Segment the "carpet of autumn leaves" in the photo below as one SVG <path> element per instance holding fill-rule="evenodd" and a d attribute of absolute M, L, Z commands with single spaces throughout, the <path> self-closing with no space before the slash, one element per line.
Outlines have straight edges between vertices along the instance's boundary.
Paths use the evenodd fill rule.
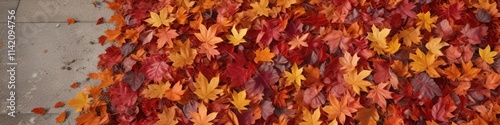
<path fill-rule="evenodd" d="M 89 125 L 104 124 L 158 124 L 162 125 L 181 124 L 299 124 L 303 125 L 338 124 L 359 124 L 364 125 L 387 124 L 395 125 L 406 124 L 421 124 L 498 125 L 500 114 L 500 59 L 497 55 L 500 50 L 500 14 L 497 1 L 490 0 L 321 0 L 117 0 L 105 2 L 108 7 L 116 13 L 106 20 L 116 25 L 99 38 L 101 44 L 109 44 L 105 53 L 99 55 L 100 60 L 97 65 L 102 71 L 88 74 L 89 78 L 102 80 L 97 86 L 85 85 L 75 98 L 65 104 L 74 107 L 79 115 L 76 119 L 76 123 Z"/>

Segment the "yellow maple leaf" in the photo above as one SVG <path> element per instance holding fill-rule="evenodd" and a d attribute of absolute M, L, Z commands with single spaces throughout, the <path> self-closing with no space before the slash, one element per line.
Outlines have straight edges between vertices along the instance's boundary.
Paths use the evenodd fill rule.
<path fill-rule="evenodd" d="M 76 108 L 75 111 L 77 113 L 81 112 L 83 110 L 87 110 L 90 106 L 90 104 L 89 104 L 92 99 L 93 98 L 88 98 L 88 95 L 81 92 L 78 92 L 76 97 L 66 103 L 68 106 L 72 106 Z"/>
<path fill-rule="evenodd" d="M 360 91 L 368 92 L 367 87 L 372 85 L 373 84 L 368 81 L 362 79 L 364 79 L 368 76 L 370 75 L 371 71 L 369 70 L 363 70 L 358 73 L 357 70 L 354 70 L 348 73 L 343 75 L 344 77 L 345 82 L 350 85 L 351 85 L 353 89 L 356 94 L 360 94 Z"/>
<path fill-rule="evenodd" d="M 377 108 L 374 107 L 376 106 L 370 106 L 370 108 L 368 108 L 362 109 L 357 112 L 357 114 L 353 119 L 360 121 L 359 124 L 360 125 L 376 125 L 378 120 L 380 116 L 379 116 Z"/>
<path fill-rule="evenodd" d="M 473 6 L 477 8 L 480 8 L 485 10 L 490 14 L 491 14 L 492 17 L 500 17 L 500 14 L 497 8 L 498 2 L 497 4 L 494 0 L 491 4 L 489 0 L 478 0 L 478 3 L 475 3 Z"/>
<path fill-rule="evenodd" d="M 431 53 L 424 54 L 421 50 L 417 48 L 416 53 L 417 54 L 410 53 L 410 59 L 411 59 L 415 62 L 411 62 L 410 64 L 411 70 L 416 71 L 414 72 L 419 73 L 425 71 L 429 76 L 433 78 L 440 77 L 439 73 L 436 70 L 437 67 L 441 65 L 446 64 L 445 62 L 441 60 L 437 60 L 437 58 L 435 54 Z"/>
<path fill-rule="evenodd" d="M 202 42 L 207 43 L 211 45 L 214 45 L 223 41 L 221 38 L 216 36 L 217 29 L 218 28 L 213 25 L 211 26 L 207 29 L 205 25 L 204 24 L 200 24 L 199 27 L 200 33 L 194 33 L 195 37 Z"/>
<path fill-rule="evenodd" d="M 175 19 L 176 18 L 171 15 L 168 15 L 172 12 L 173 8 L 174 7 L 168 6 L 167 6 L 160 10 L 159 14 L 154 12 L 150 12 L 150 15 L 151 17 L 145 20 L 148 23 L 154 27 L 160 27 L 161 25 L 170 26 L 170 22 L 171 24 Z"/>
<path fill-rule="evenodd" d="M 285 71 L 286 81 L 287 82 L 286 86 L 288 86 L 292 83 L 296 83 L 294 84 L 297 89 L 300 89 L 301 85 L 301 81 L 304 80 L 305 80 L 305 78 L 302 74 L 303 70 L 303 68 L 298 68 L 297 64 L 294 63 L 292 67 L 291 68 L 291 72 Z"/>
<path fill-rule="evenodd" d="M 423 37 L 421 36 L 420 29 L 418 28 L 416 29 L 412 27 L 411 28 L 400 31 L 400 37 L 404 38 L 403 39 L 403 43 L 405 44 L 405 46 L 409 47 L 413 44 L 412 43 L 416 44 L 420 44 L 421 41 L 420 41 Z"/>
<path fill-rule="evenodd" d="M 251 11 L 255 13 L 259 16 L 263 16 L 261 15 L 268 17 L 270 12 L 273 11 L 269 8 L 268 7 L 269 1 L 267 0 L 261 0 L 258 2 L 254 2 L 249 5 L 252 6 L 252 10 Z"/>
<path fill-rule="evenodd" d="M 323 106 L 323 110 L 327 113 L 328 120 L 335 120 L 338 118 L 340 123 L 344 124 L 345 121 L 347 116 L 352 117 L 352 113 L 356 112 L 357 110 L 351 107 L 348 107 L 348 100 L 347 96 L 343 96 L 341 100 L 340 101 L 335 97 L 330 95 L 328 98 L 331 104 L 324 107 Z"/>
<path fill-rule="evenodd" d="M 372 48 L 379 54 L 384 54 L 384 49 L 388 48 L 386 38 L 389 33 L 390 33 L 391 29 L 384 28 L 381 30 L 380 30 L 374 25 L 372 25 L 372 32 L 369 32 L 368 35 L 368 40 L 370 40 L 371 41 L 370 48 Z"/>
<path fill-rule="evenodd" d="M 429 11 L 425 13 L 421 13 L 417 14 L 418 20 L 419 21 L 415 24 L 420 28 L 424 27 L 427 31 L 431 32 L 431 28 L 436 27 L 435 23 L 438 18 L 437 16 L 431 17 L 431 15 L 430 11 Z"/>
<path fill-rule="evenodd" d="M 176 106 L 173 106 L 169 108 L 165 107 L 163 108 L 163 112 L 158 114 L 157 116 L 159 120 L 154 123 L 153 125 L 176 125 L 178 122 L 179 121 L 175 118 L 176 112 L 175 110 Z"/>
<path fill-rule="evenodd" d="M 245 106 L 249 105 L 250 101 L 251 100 L 246 99 L 246 91 L 244 90 L 238 93 L 234 92 L 232 95 L 232 97 L 233 101 L 229 101 L 237 108 L 238 111 L 244 110 L 248 110 L 247 109 Z M 237 94 L 234 94 L 235 93 Z"/>
<path fill-rule="evenodd" d="M 271 53 L 269 48 L 267 46 L 266 48 L 257 50 L 255 51 L 256 57 L 254 58 L 254 62 L 257 63 L 260 61 L 266 62 L 270 62 L 274 61 L 271 59 L 276 55 L 273 53 Z"/>
<path fill-rule="evenodd" d="M 242 38 L 246 35 L 246 34 L 248 30 L 247 28 L 241 29 L 238 31 L 236 29 L 234 25 L 231 30 L 232 35 L 228 35 L 226 36 L 229 41 L 229 42 L 235 46 L 240 45 L 238 44 L 246 42 L 246 40 Z"/>
<path fill-rule="evenodd" d="M 391 40 L 388 44 L 388 47 L 384 49 L 384 51 L 390 54 L 392 54 L 396 53 L 399 49 L 401 45 L 399 42 L 400 39 L 398 34 L 397 34 L 393 36 Z"/>
<path fill-rule="evenodd" d="M 305 33 L 307 34 L 302 35 L 300 38 L 297 36 L 294 37 L 292 41 L 288 42 L 289 46 L 290 45 L 292 46 L 288 49 L 291 50 L 292 50 L 296 48 L 300 48 L 301 46 L 304 47 L 308 47 L 308 45 L 305 41 L 307 38 L 309 34 L 310 33 Z"/>
<path fill-rule="evenodd" d="M 307 109 L 303 109 L 303 112 L 302 117 L 303 121 L 298 125 L 321 125 L 322 121 L 319 120 L 319 119 L 321 116 L 320 108 L 317 108 L 311 115 L 311 112 Z"/>
<path fill-rule="evenodd" d="M 171 88 L 168 88 L 165 92 L 165 94 L 164 94 L 166 98 L 171 100 L 172 101 L 177 101 L 181 100 L 181 96 L 183 95 L 186 90 L 183 90 L 182 87 L 181 82 L 179 81 Z M 168 86 L 170 87 L 170 85 Z"/>
<path fill-rule="evenodd" d="M 176 46 L 178 50 L 179 51 L 171 51 L 170 56 L 169 54 L 168 58 L 173 61 L 172 67 L 182 68 L 188 65 L 191 65 L 194 61 L 195 56 L 196 58 L 197 53 L 196 49 L 192 49 L 190 43 L 191 43 L 189 39 L 187 41 L 183 43 L 180 41 L 175 41 Z"/>
<path fill-rule="evenodd" d="M 495 51 L 491 51 L 491 49 L 489 45 L 483 49 L 480 48 L 478 51 L 479 51 L 479 54 L 482 59 L 489 64 L 495 63 L 494 62 L 494 58 L 497 54 L 497 52 Z"/>
<path fill-rule="evenodd" d="M 217 112 L 213 112 L 207 115 L 207 107 L 202 103 L 201 103 L 198 108 L 198 112 L 189 111 L 192 117 L 190 120 L 191 121 L 195 124 L 193 125 L 211 125 L 214 123 L 210 122 L 216 117 L 218 113 Z"/>
<path fill-rule="evenodd" d="M 297 1 L 295 0 L 277 0 L 277 6 L 280 6 L 284 8 L 285 9 L 291 7 L 291 5 L 297 3 Z"/>
<path fill-rule="evenodd" d="M 360 58 L 357 54 L 357 53 L 351 56 L 350 52 L 344 51 L 344 56 L 339 58 L 339 61 L 342 66 L 341 69 L 346 71 L 347 72 L 353 71 L 357 65 Z"/>
<path fill-rule="evenodd" d="M 430 38 L 429 42 L 424 46 L 430 51 L 428 52 L 435 54 L 437 56 L 443 56 L 443 54 L 440 49 L 445 46 L 449 46 L 449 44 L 445 42 L 441 42 L 442 37 L 437 37 L 439 38 Z"/>
<path fill-rule="evenodd" d="M 146 97 L 151 99 L 152 98 L 163 98 L 163 96 L 165 92 L 171 85 L 169 81 L 166 82 L 166 84 L 160 81 L 159 84 L 149 84 L 147 89 L 144 89 L 141 94 L 143 94 L 145 98 Z"/>
<path fill-rule="evenodd" d="M 222 93 L 223 92 L 222 89 L 215 89 L 218 87 L 219 81 L 219 76 L 214 77 L 210 80 L 210 84 L 208 81 L 206 77 L 200 72 L 198 75 L 198 77 L 196 79 L 196 83 L 192 85 L 194 85 L 196 89 L 194 92 L 197 96 L 205 102 L 208 103 L 209 100 L 214 100 L 218 98 L 218 95 Z"/>

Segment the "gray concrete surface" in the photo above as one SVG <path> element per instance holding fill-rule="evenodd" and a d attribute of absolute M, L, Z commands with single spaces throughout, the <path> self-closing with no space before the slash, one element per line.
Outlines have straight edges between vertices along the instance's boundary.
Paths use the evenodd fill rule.
<path fill-rule="evenodd" d="M 76 114 L 73 107 L 67 106 L 60 108 L 51 108 L 58 101 L 66 102 L 76 96 L 76 92 L 80 91 L 82 87 L 99 83 L 99 81 L 93 80 L 87 80 L 87 74 L 93 72 L 97 72 L 96 66 L 98 61 L 98 55 L 104 52 L 105 48 L 98 44 L 97 38 L 104 33 L 107 28 L 112 28 L 113 24 L 107 24 L 95 25 L 95 21 L 101 17 L 108 18 L 112 13 L 107 7 L 106 3 L 97 8 L 92 5 L 93 0 L 0 0 L 0 7 L 0 97 L 0 125 L 29 125 L 33 124 L 40 125 L 47 125 L 56 124 L 55 119 L 61 112 L 65 111 L 69 112 L 67 120 L 62 124 L 75 124 Z M 16 117 L 14 118 L 7 115 L 8 110 L 7 106 L 9 97 L 7 64 L 7 17 L 9 9 L 17 9 L 16 16 L 16 56 L 17 60 L 16 77 Z M 36 107 L 43 107 L 49 109 L 44 116 L 32 114 L 31 110 Z M 71 25 L 66 25 L 66 19 L 70 17 L 76 18 L 78 22 Z M 81 82 L 80 88 L 74 89 L 69 86 L 74 82 Z"/>

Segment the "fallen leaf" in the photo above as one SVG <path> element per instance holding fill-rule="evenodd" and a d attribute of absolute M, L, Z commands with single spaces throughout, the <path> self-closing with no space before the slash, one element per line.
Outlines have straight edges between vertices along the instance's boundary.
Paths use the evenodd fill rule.
<path fill-rule="evenodd" d="M 65 104 L 66 103 L 59 101 L 61 102 L 58 102 L 52 107 L 57 108 L 64 106 Z"/>
<path fill-rule="evenodd" d="M 198 75 L 197 79 L 196 77 L 196 82 L 194 85 L 196 89 L 194 92 L 198 97 L 198 98 L 203 100 L 204 102 L 208 103 L 209 100 L 214 100 L 218 98 L 218 95 L 222 94 L 222 90 L 217 88 L 219 84 L 219 76 L 213 77 L 209 82 L 207 78 L 200 72 Z"/>
<path fill-rule="evenodd" d="M 70 25 L 76 22 L 77 21 L 73 18 L 68 18 L 66 22 L 67 22 L 68 25 Z"/>
<path fill-rule="evenodd" d="M 233 101 L 229 101 L 236 107 L 237 110 L 241 112 L 241 110 L 246 110 L 248 109 L 244 106 L 246 106 L 250 104 L 250 100 L 247 100 L 246 97 L 246 91 L 244 90 L 245 91 L 237 92 L 239 93 L 233 92 L 232 97 Z"/>
<path fill-rule="evenodd" d="M 210 122 L 210 121 L 214 120 L 218 113 L 217 112 L 213 112 L 207 115 L 207 107 L 202 103 L 200 104 L 198 108 L 198 112 L 189 112 L 193 117 L 189 120 L 191 121 L 195 124 L 193 125 L 211 125 L 214 123 Z"/>
<path fill-rule="evenodd" d="M 56 121 L 56 123 L 63 123 L 66 119 L 66 111 L 64 111 L 55 119 Z"/>
<path fill-rule="evenodd" d="M 291 72 L 285 71 L 286 80 L 287 84 L 284 86 L 288 86 L 292 83 L 294 83 L 296 89 L 300 89 L 300 88 L 302 84 L 302 82 L 300 81 L 307 79 L 302 75 L 303 69 L 304 68 L 298 68 L 297 64 L 293 64 L 293 66 L 291 68 Z"/>
<path fill-rule="evenodd" d="M 45 112 L 46 114 L 46 109 L 41 107 L 38 107 L 33 109 L 32 108 L 31 112 L 37 114 L 42 115 L 40 116 L 44 116 Z"/>

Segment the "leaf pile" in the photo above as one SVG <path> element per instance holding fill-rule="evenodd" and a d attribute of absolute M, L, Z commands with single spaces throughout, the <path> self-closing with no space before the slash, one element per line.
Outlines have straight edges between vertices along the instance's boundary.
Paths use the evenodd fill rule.
<path fill-rule="evenodd" d="M 300 124 L 309 125 L 332 124 L 360 124 L 364 125 L 387 124 L 482 124 L 498 124 L 500 113 L 500 61 L 497 55 L 500 50 L 500 14 L 497 1 L 489 0 L 468 1 L 452 0 L 376 0 L 372 1 L 358 0 L 136 0 L 117 0 L 105 3 L 116 13 L 107 21 L 115 24 L 114 28 L 106 30 L 104 35 L 99 38 L 101 44 L 112 44 L 99 56 L 100 60 L 97 65 L 101 72 L 89 73 L 88 78 L 101 80 L 100 84 L 86 87 L 72 100 L 66 104 L 75 107 L 79 115 L 75 122 L 88 125 L 105 124 L 193 124 L 197 125 L 222 124 Z"/>

